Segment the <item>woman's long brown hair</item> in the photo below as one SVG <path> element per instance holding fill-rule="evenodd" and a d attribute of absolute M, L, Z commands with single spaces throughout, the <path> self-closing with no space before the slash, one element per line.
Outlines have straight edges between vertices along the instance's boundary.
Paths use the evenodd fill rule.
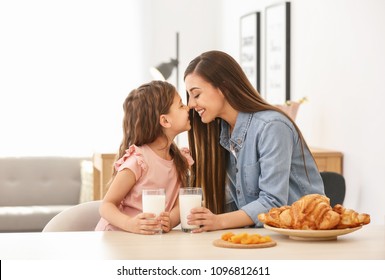
<path fill-rule="evenodd" d="M 228 158 L 228 153 L 219 143 L 221 121 L 219 118 L 207 124 L 203 123 L 195 110 L 190 110 L 190 120 L 192 127 L 188 134 L 190 149 L 192 155 L 195 163 L 192 167 L 192 171 L 194 180 L 192 184 L 195 186 L 201 186 L 204 193 L 204 199 L 207 207 L 215 214 L 224 213 L 225 199 L 226 169 Z M 229 55 L 220 51 L 210 51 L 201 54 L 190 62 L 184 73 L 184 80 L 187 75 L 194 73 L 198 75 L 215 87 L 221 90 L 227 101 L 234 109 L 240 112 L 252 113 L 267 110 L 272 110 L 280 112 L 289 118 L 293 123 L 299 135 L 301 143 L 303 160 L 305 160 L 303 150 L 306 145 L 301 132 L 293 120 L 286 114 L 278 108 L 266 102 L 252 85 L 238 63 Z M 186 92 L 188 100 L 189 98 L 188 92 Z"/>
<path fill-rule="evenodd" d="M 163 131 L 159 122 L 160 115 L 169 113 L 170 108 L 177 93 L 175 87 L 167 82 L 161 81 L 153 81 L 142 85 L 138 88 L 131 91 L 123 103 L 124 116 L 122 125 L 123 129 L 123 138 L 119 148 L 119 152 L 116 156 L 116 161 L 124 155 L 126 150 L 132 145 L 140 146 L 151 143 L 158 137 L 163 137 L 169 141 Z M 175 164 L 178 176 L 178 180 L 183 188 L 186 186 L 187 178 L 189 167 L 187 161 L 180 151 L 175 142 L 173 142 L 170 148 L 170 152 Z M 113 176 L 109 183 L 110 185 L 117 172 L 113 168 Z"/>

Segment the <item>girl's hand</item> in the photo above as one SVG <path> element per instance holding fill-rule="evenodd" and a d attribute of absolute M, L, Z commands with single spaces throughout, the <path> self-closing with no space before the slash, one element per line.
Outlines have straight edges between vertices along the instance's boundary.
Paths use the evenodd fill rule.
<path fill-rule="evenodd" d="M 158 218 L 158 221 L 159 219 L 161 225 L 162 231 L 166 233 L 172 230 L 171 225 L 170 212 L 162 212 Z"/>
<path fill-rule="evenodd" d="M 214 214 L 208 209 L 204 207 L 199 207 L 191 209 L 191 214 L 187 216 L 189 226 L 190 225 L 197 225 L 201 227 L 199 229 L 195 229 L 191 232 L 196 233 L 207 231 L 211 231 L 215 230 L 222 229 L 221 223 L 220 216 Z"/>
<path fill-rule="evenodd" d="M 159 232 L 159 226 L 160 224 L 158 220 L 154 214 L 150 213 L 140 213 L 134 217 L 129 219 L 127 223 L 127 227 L 126 230 L 133 233 L 143 234 L 147 235 L 151 235 L 156 233 Z"/>

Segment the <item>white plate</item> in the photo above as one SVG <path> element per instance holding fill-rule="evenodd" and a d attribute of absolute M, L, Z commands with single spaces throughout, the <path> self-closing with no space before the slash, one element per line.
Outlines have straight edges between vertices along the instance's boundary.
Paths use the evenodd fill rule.
<path fill-rule="evenodd" d="M 299 240 L 336 240 L 338 236 L 347 234 L 353 232 L 362 228 L 362 226 L 357 227 L 353 228 L 340 229 L 326 230 L 306 230 L 286 229 L 273 227 L 265 224 L 264 227 L 268 230 L 274 231 L 279 233 L 285 235 L 289 236 L 289 238 Z"/>

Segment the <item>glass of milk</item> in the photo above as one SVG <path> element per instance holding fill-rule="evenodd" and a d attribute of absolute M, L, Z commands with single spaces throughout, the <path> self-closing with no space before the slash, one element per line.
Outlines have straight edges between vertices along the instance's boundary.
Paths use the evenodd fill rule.
<path fill-rule="evenodd" d="M 142 209 L 143 213 L 152 213 L 156 215 L 157 218 L 160 214 L 160 213 L 165 211 L 165 206 L 166 198 L 165 191 L 162 187 L 158 189 L 144 189 L 142 192 Z M 161 229 L 159 224 L 159 228 L 156 232 L 161 233 Z"/>
<path fill-rule="evenodd" d="M 194 229 L 199 228 L 199 226 L 197 225 L 188 225 L 187 222 L 187 216 L 189 215 L 192 208 L 200 207 L 202 203 L 202 189 L 200 188 L 181 188 L 179 192 L 179 205 L 180 211 L 181 227 L 182 231 L 186 232 L 190 232 Z"/>

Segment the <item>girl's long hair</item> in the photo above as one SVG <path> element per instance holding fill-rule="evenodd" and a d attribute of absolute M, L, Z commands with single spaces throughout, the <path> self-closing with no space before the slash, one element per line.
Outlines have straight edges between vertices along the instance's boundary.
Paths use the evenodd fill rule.
<path fill-rule="evenodd" d="M 116 156 L 116 161 L 124 155 L 126 150 L 132 145 L 140 146 L 154 142 L 159 137 L 163 137 L 168 141 L 167 137 L 163 132 L 162 127 L 159 122 L 160 115 L 169 113 L 170 108 L 177 93 L 176 88 L 168 82 L 160 81 L 153 81 L 142 85 L 138 88 L 131 91 L 123 103 L 124 116 L 122 125 L 123 129 L 123 138 L 119 148 L 119 152 Z M 186 186 L 186 181 L 189 167 L 187 161 L 180 151 L 175 142 L 172 142 L 170 149 L 171 155 L 174 161 L 178 176 L 178 180 L 182 187 Z M 113 175 L 110 184 L 117 172 L 113 168 Z"/>
<path fill-rule="evenodd" d="M 190 121 L 192 127 L 188 134 L 190 149 L 195 163 L 191 170 L 194 175 L 193 185 L 197 186 L 201 186 L 204 192 L 204 199 L 207 207 L 215 214 L 224 213 L 225 199 L 226 169 L 228 158 L 228 153 L 219 143 L 221 121 L 219 118 L 207 124 L 203 123 L 195 110 L 190 110 Z M 220 51 L 210 51 L 201 54 L 190 62 L 184 73 L 184 79 L 188 75 L 193 73 L 198 75 L 215 87 L 220 89 L 228 103 L 236 110 L 240 112 L 252 113 L 267 110 L 272 110 L 280 112 L 289 118 L 293 123 L 300 137 L 303 159 L 305 162 L 303 150 L 306 143 L 303 138 L 302 134 L 293 120 L 286 114 L 276 107 L 266 102 L 252 85 L 238 63 L 229 55 Z M 187 92 L 187 100 L 189 96 Z"/>

